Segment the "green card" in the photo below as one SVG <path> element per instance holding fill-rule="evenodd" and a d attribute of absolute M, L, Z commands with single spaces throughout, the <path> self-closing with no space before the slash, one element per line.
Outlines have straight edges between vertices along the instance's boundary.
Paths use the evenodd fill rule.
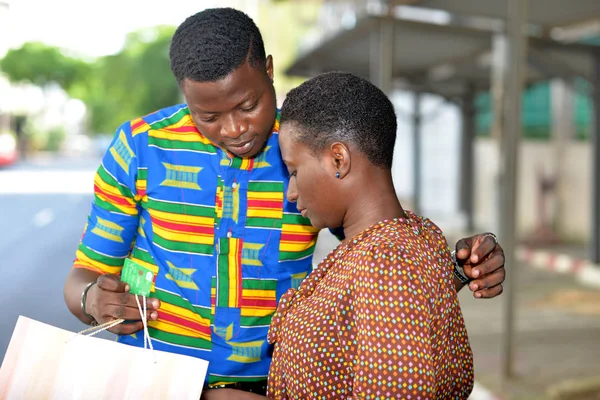
<path fill-rule="evenodd" d="M 150 294 L 150 290 L 153 282 L 154 276 L 153 272 L 147 268 L 129 259 L 126 259 L 121 273 L 121 280 L 130 285 L 130 293 L 148 297 Z"/>

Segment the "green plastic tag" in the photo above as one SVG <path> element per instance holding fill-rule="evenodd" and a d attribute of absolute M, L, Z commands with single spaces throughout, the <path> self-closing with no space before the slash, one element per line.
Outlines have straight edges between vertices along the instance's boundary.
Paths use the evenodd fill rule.
<path fill-rule="evenodd" d="M 153 272 L 147 268 L 129 259 L 126 259 L 121 273 L 121 280 L 130 285 L 130 293 L 148 297 L 150 294 L 150 290 L 153 282 L 154 276 Z"/>

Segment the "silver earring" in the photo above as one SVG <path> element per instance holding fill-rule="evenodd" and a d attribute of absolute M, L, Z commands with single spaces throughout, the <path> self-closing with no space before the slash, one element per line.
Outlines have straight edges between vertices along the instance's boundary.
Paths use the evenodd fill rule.
<path fill-rule="evenodd" d="M 338 179 L 340 179 L 341 175 L 340 172 L 336 172 L 335 177 Z"/>

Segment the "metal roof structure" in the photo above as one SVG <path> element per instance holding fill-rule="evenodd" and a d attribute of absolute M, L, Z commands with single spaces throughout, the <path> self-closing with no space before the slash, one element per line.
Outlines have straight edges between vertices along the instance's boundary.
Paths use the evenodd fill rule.
<path fill-rule="evenodd" d="M 393 44 L 391 72 L 394 80 L 408 88 L 437 94 L 449 98 L 462 95 L 467 85 L 473 85 L 479 90 L 489 89 L 494 32 L 454 26 L 427 23 L 377 15 L 369 15 L 360 19 L 352 29 L 343 30 L 300 55 L 286 71 L 288 75 L 311 76 L 332 70 L 344 70 L 366 77 L 372 76 L 374 67 L 371 55 L 378 44 L 375 37 L 381 23 L 393 19 Z M 528 65 L 526 82 L 530 83 L 558 77 L 566 78 L 578 76 L 591 81 L 593 76 L 594 53 L 600 53 L 600 46 L 577 44 L 564 44 L 550 40 L 531 37 L 529 41 Z"/>
<path fill-rule="evenodd" d="M 528 0 L 528 22 L 548 27 L 563 26 L 583 22 L 597 18 L 600 14 L 600 2 L 596 0 L 571 0 L 567 2 L 563 0 Z M 485 1 L 477 0 L 462 0 L 458 1 L 438 0 L 392 0 L 387 3 L 393 5 L 408 5 L 431 9 L 442 10 L 454 15 L 487 17 L 505 20 L 508 18 L 508 6 L 506 0 Z"/>

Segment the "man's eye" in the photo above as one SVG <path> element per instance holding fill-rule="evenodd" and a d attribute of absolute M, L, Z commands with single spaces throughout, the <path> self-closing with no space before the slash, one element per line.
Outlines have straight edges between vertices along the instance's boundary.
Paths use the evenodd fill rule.
<path fill-rule="evenodd" d="M 215 116 L 211 117 L 205 118 L 201 118 L 201 121 L 207 123 L 213 122 L 216 121 L 217 117 Z"/>
<path fill-rule="evenodd" d="M 242 107 L 241 110 L 245 112 L 249 112 L 255 109 L 258 103 L 254 103 L 254 104 L 248 107 Z"/>

